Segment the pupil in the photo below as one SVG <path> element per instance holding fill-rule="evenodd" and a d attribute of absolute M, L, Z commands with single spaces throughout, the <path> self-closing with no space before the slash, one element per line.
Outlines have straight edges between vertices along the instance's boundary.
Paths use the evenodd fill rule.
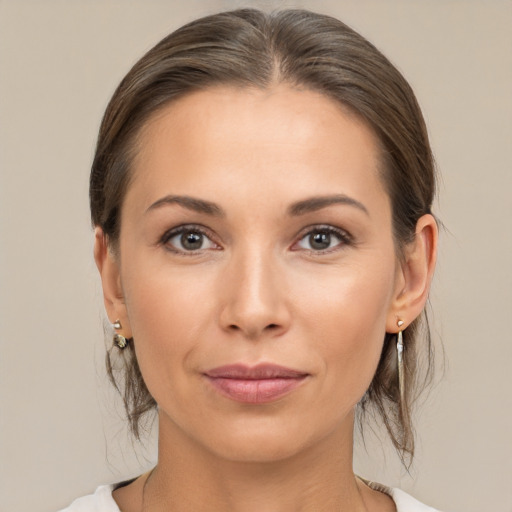
<path fill-rule="evenodd" d="M 202 235 L 199 233 L 190 232 L 182 234 L 181 239 L 182 244 L 184 248 L 191 250 L 196 250 L 201 248 L 202 244 Z"/>
<path fill-rule="evenodd" d="M 312 235 L 310 235 L 310 244 L 313 249 L 325 249 L 329 247 L 330 243 L 330 233 L 323 232 L 319 232 Z"/>

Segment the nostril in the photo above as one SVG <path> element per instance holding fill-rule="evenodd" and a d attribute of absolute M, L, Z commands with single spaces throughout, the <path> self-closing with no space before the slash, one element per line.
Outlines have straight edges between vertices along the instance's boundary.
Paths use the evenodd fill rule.
<path fill-rule="evenodd" d="M 265 331 L 274 331 L 279 329 L 279 325 L 274 323 L 270 324 L 269 324 L 262 330 Z M 234 331 L 239 331 L 243 330 L 239 325 L 235 324 L 230 324 L 228 327 L 229 330 Z"/>

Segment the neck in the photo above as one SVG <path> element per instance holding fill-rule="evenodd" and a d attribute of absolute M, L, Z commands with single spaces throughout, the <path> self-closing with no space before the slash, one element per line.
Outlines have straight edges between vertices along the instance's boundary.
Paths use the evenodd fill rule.
<path fill-rule="evenodd" d="M 353 512 L 366 510 L 352 468 L 353 420 L 349 425 L 343 426 L 310 447 L 305 448 L 290 456 L 276 460 L 254 461 L 233 460 L 213 453 L 195 443 L 167 418 L 161 415 L 159 419 L 159 461 L 145 487 L 144 510 L 155 512 L 162 510 L 171 511 L 193 510 L 197 512 L 209 511 L 236 512 L 270 512 L 349 511 Z"/>

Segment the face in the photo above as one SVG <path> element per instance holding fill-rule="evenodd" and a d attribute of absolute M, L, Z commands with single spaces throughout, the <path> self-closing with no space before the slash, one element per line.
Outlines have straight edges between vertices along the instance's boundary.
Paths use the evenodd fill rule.
<path fill-rule="evenodd" d="M 159 406 L 161 435 L 186 436 L 207 451 L 234 460 L 266 460 L 286 457 L 316 445 L 336 433 L 351 431 L 354 407 L 368 388 L 377 366 L 386 330 L 397 323 L 397 300 L 405 281 L 393 244 L 390 203 L 379 174 L 377 144 L 373 133 L 363 122 L 323 95 L 282 85 L 265 91 L 222 87 L 194 93 L 171 104 L 149 121 L 141 133 L 139 153 L 134 163 L 134 177 L 123 203 L 117 280 L 121 299 L 118 313 L 128 336 L 134 336 L 137 357 L 145 382 Z"/>

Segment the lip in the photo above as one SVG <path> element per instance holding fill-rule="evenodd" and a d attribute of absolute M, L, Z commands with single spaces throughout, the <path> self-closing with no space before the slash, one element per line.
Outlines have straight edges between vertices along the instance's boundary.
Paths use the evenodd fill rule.
<path fill-rule="evenodd" d="M 260 364 L 253 367 L 241 364 L 235 364 L 218 367 L 207 371 L 204 375 L 212 386 L 224 396 L 238 402 L 253 404 L 259 404 L 268 403 L 279 399 L 291 392 L 303 383 L 309 374 L 296 370 L 273 364 Z"/>

